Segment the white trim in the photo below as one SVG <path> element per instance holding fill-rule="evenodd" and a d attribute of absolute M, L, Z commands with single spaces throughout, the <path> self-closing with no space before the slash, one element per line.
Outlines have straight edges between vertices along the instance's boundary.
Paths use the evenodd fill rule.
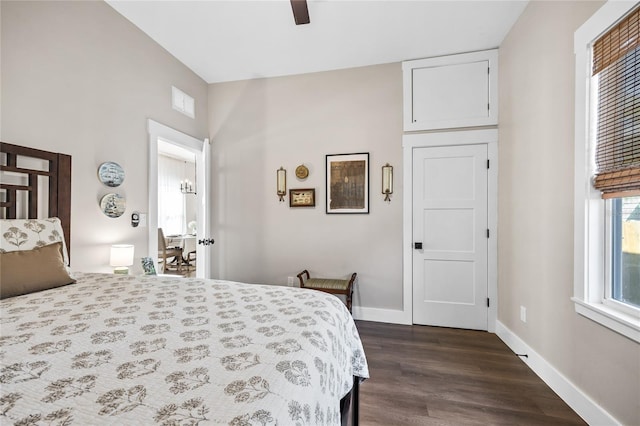
<path fill-rule="evenodd" d="M 405 146 L 406 136 L 403 136 L 403 190 L 404 194 L 403 199 L 403 305 L 404 318 L 402 323 L 409 324 L 413 324 L 413 292 L 412 288 L 413 276 L 413 249 L 412 245 L 413 239 L 413 201 L 413 146 Z"/>
<path fill-rule="evenodd" d="M 178 143 L 183 146 L 193 151 L 201 152 L 202 150 L 203 140 L 201 140 L 174 129 L 151 119 L 148 119 L 148 134 Z"/>
<path fill-rule="evenodd" d="M 571 300 L 575 303 L 575 311 L 579 314 L 584 316 L 624 336 L 637 342 L 640 342 L 640 319 L 637 318 L 601 303 L 587 302 L 574 296 Z"/>
<path fill-rule="evenodd" d="M 404 311 L 398 310 L 384 309 L 353 306 L 353 315 L 354 319 L 359 320 L 387 323 L 411 325 L 411 321 L 406 322 L 406 316 Z"/>
<path fill-rule="evenodd" d="M 599 405 L 562 374 L 545 359 L 530 347 L 521 339 L 499 321 L 496 322 L 496 334 L 515 354 L 526 354 L 528 358 L 520 357 L 521 360 L 528 366 L 564 401 L 581 417 L 589 424 L 594 425 L 619 425 L 621 423 Z"/>
<path fill-rule="evenodd" d="M 495 332 L 497 318 L 498 296 L 498 260 L 497 256 L 498 250 L 498 174 L 499 168 L 498 157 L 498 144 L 497 142 L 498 134 L 496 130 L 494 142 L 488 144 L 488 158 L 490 162 L 490 167 L 488 171 L 488 185 L 487 189 L 488 199 L 488 215 L 487 219 L 490 232 L 490 237 L 488 243 L 488 268 L 487 273 L 488 281 L 488 296 L 491 302 L 488 312 L 488 332 Z"/>
<path fill-rule="evenodd" d="M 403 199 L 403 307 L 402 314 L 398 314 L 398 323 L 405 324 L 413 324 L 412 298 L 413 270 L 413 231 L 413 207 L 412 203 L 413 185 L 413 148 L 480 144 L 487 144 L 488 150 L 488 156 L 491 166 L 488 172 L 488 224 L 491 235 L 488 248 L 488 294 L 491 302 L 488 311 L 488 331 L 494 332 L 497 318 L 498 297 L 497 282 L 498 196 L 498 129 L 483 129 L 481 130 L 467 130 L 444 132 L 404 134 L 403 139 L 403 186 L 405 195 Z"/>
<path fill-rule="evenodd" d="M 640 319 L 603 305 L 606 276 L 605 253 L 606 239 L 605 225 L 607 213 L 606 204 L 601 198 L 600 194 L 590 183 L 593 167 L 592 147 L 590 142 L 591 66 L 591 43 L 635 6 L 637 2 L 610 0 L 604 5 L 574 33 L 575 71 L 575 134 L 574 151 L 575 161 L 574 194 L 574 298 L 576 312 L 635 341 L 640 343 Z"/>
<path fill-rule="evenodd" d="M 148 256 L 152 258 L 157 267 L 157 251 L 158 243 L 157 232 L 158 224 L 157 215 L 158 193 L 157 160 L 159 139 L 181 146 L 195 154 L 197 174 L 196 180 L 198 213 L 199 223 L 197 229 L 197 240 L 206 238 L 210 228 L 209 210 L 205 204 L 208 198 L 206 195 L 209 190 L 207 185 L 208 165 L 208 139 L 200 140 L 148 118 L 147 123 L 149 138 L 149 165 L 148 186 L 149 190 L 148 219 L 148 227 L 149 231 L 148 238 Z M 203 245 L 197 244 L 197 258 L 205 260 L 198 263 L 204 267 L 196 269 L 197 276 L 206 278 L 210 277 L 210 263 L 209 256 L 205 256 Z"/>

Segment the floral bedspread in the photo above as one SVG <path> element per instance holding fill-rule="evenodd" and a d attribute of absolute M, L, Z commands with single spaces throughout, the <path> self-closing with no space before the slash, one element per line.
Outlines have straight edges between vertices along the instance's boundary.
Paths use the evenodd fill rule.
<path fill-rule="evenodd" d="M 144 276 L 140 277 L 78 273 L 76 284 L 0 301 L 0 423 L 22 425 L 103 425 L 198 425 L 219 424 L 242 425 L 340 425 L 339 401 L 352 387 L 352 375 L 368 378 L 368 368 L 357 330 L 351 316 L 339 299 L 329 294 L 294 288 L 256 285 L 222 281 Z"/>

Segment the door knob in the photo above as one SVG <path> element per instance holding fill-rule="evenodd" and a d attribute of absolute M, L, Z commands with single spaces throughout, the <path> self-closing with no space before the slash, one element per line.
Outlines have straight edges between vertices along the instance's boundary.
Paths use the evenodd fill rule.
<path fill-rule="evenodd" d="M 215 243 L 214 239 L 210 238 L 205 239 L 199 240 L 198 239 L 198 244 L 203 245 L 211 245 Z"/>
<path fill-rule="evenodd" d="M 423 248 L 422 246 L 422 242 L 415 242 L 414 244 L 414 248 L 417 250 L 421 250 Z"/>

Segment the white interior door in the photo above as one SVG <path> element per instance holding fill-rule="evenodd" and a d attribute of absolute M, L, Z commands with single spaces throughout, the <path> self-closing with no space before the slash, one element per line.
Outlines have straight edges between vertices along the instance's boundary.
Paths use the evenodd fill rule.
<path fill-rule="evenodd" d="M 487 294 L 488 248 L 488 218 L 487 167 L 488 149 L 486 144 L 420 148 L 413 150 L 413 322 L 417 324 L 487 330 L 488 320 Z"/>
<path fill-rule="evenodd" d="M 211 178 L 210 167 L 210 149 L 209 138 L 204 140 L 200 154 L 197 158 L 201 160 L 197 171 L 196 182 L 198 190 L 197 196 L 199 225 L 197 229 L 197 235 L 196 256 L 199 260 L 196 272 L 197 278 L 211 278 L 211 257 L 209 247 L 214 241 L 210 234 L 210 222 L 208 196 L 210 190 L 209 183 Z"/>

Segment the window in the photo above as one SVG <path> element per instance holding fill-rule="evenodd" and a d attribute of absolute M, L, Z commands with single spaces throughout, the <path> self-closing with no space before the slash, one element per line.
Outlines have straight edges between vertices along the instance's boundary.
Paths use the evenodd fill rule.
<path fill-rule="evenodd" d="M 158 155 L 158 226 L 163 229 L 165 236 L 172 235 L 184 234 L 187 226 L 186 217 L 186 204 L 185 197 L 181 191 L 181 183 L 185 176 L 185 162 L 180 160 L 163 155 Z"/>
<path fill-rule="evenodd" d="M 576 166 L 574 288 L 576 311 L 640 343 L 640 8 L 629 10 L 636 4 L 609 1 L 575 33 L 576 71 Z"/>
<path fill-rule="evenodd" d="M 611 219 L 611 277 L 605 292 L 608 302 L 619 308 L 625 309 L 624 304 L 631 314 L 636 309 L 640 309 L 640 197 L 612 198 L 611 203 L 612 214 Z"/>

